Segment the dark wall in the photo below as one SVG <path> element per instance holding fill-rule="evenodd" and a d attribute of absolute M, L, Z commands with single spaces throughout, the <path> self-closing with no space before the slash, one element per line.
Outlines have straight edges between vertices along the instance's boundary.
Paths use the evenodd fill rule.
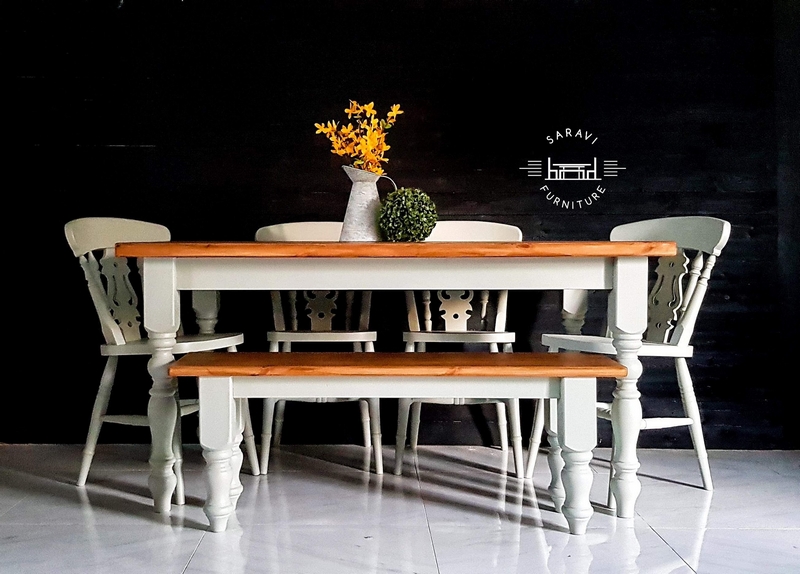
<path fill-rule="evenodd" d="M 575 2 L 449 1 L 292 3 L 116 0 L 19 2 L 7 11 L 8 91 L 9 208 L 14 217 L 37 225 L 31 242 L 8 254 L 11 311 L 19 297 L 21 314 L 7 314 L 7 323 L 22 324 L 10 357 L 22 356 L 24 376 L 7 378 L 1 442 L 83 442 L 102 362 L 96 350 L 101 338 L 80 270 L 63 239 L 63 225 L 72 218 L 103 215 L 152 220 L 169 226 L 175 239 L 249 240 L 261 225 L 307 219 L 342 219 L 350 186 L 323 136 L 315 134 L 314 122 L 343 119 L 348 100 L 373 101 L 382 115 L 397 102 L 405 112 L 389 135 L 388 172 L 398 185 L 423 188 L 435 201 L 442 219 L 479 218 L 518 224 L 527 240 L 604 239 L 616 224 L 652 217 L 700 213 L 725 218 L 733 225 L 731 240 L 718 263 L 696 333 L 693 370 L 709 448 L 797 448 L 797 434 L 787 431 L 788 412 L 769 352 L 783 311 L 778 270 L 791 254 L 778 255 L 777 128 L 797 97 L 788 90 L 776 106 L 777 62 L 788 49 L 796 10 L 782 3 L 783 27 L 776 27 L 771 3 L 760 1 L 581 1 Z M 554 207 L 520 167 L 547 153 L 546 137 L 567 128 L 595 133 L 603 153 L 627 167 L 598 202 L 582 210 Z M 513 293 L 511 325 L 519 334 L 519 350 L 540 349 L 539 334 L 560 328 L 558 293 Z M 246 349 L 265 348 L 264 331 L 268 326 L 267 300 L 259 293 L 226 293 L 219 328 L 246 332 Z M 482 412 L 430 408 L 421 441 L 466 443 L 491 440 Z M 312 416 L 324 422 L 348 407 L 307 405 L 288 413 L 286 441 L 359 440 L 356 410 L 348 411 L 335 434 L 300 429 L 299 421 Z M 675 414 L 680 402 L 670 363 L 649 362 L 642 383 L 646 414 Z M 403 322 L 402 297 L 389 292 L 376 295 L 375 322 L 381 336 L 378 350 L 398 350 Z M 685 428 L 642 435 L 642 446 L 690 447 Z M 17 399 L 28 404 L 35 392 L 36 422 L 7 425 Z M 135 389 L 121 395 L 119 403 L 145 403 L 149 380 L 122 376 Z M 150 439 L 145 430 L 107 429 L 101 441 L 140 442 Z M 384 434 L 394 434 L 393 404 L 384 404 Z M 603 312 L 599 300 L 587 327 L 599 330 Z M 607 444 L 609 430 L 601 424 L 601 440 Z"/>

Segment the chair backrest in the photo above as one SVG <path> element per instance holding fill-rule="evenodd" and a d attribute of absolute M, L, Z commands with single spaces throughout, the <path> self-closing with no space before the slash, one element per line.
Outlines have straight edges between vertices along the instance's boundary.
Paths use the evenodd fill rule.
<path fill-rule="evenodd" d="M 716 261 L 729 239 L 731 227 L 729 222 L 717 218 L 705 216 L 686 216 L 645 220 L 617 226 L 612 231 L 610 237 L 611 241 L 674 241 L 678 247 L 678 254 L 673 257 L 660 257 L 655 271 L 656 277 L 648 299 L 648 327 L 643 338 L 650 342 L 684 346 L 689 344 L 696 322 L 699 311 L 706 293 L 711 273 Z"/>
<path fill-rule="evenodd" d="M 495 222 L 475 220 L 452 220 L 437 222 L 426 241 L 460 242 L 475 241 L 522 241 L 522 229 L 512 225 Z"/>
<path fill-rule="evenodd" d="M 314 222 L 308 221 L 301 221 L 265 226 L 257 230 L 255 237 L 256 241 L 268 242 L 289 241 L 310 241 L 315 242 L 338 241 L 342 228 L 343 222 L 327 221 Z"/>
<path fill-rule="evenodd" d="M 65 233 L 68 244 L 82 267 L 93 303 L 100 321 L 102 331 L 107 344 L 120 345 L 142 338 L 140 313 L 138 309 L 139 298 L 130 278 L 131 271 L 127 258 L 116 257 L 113 249 L 118 242 L 170 241 L 169 229 L 159 224 L 127 219 L 108 217 L 90 217 L 72 220 L 65 225 Z"/>
<path fill-rule="evenodd" d="M 416 293 L 410 291 L 406 292 L 406 301 L 409 329 L 413 331 L 432 331 L 434 327 L 434 316 L 442 319 L 445 331 L 452 332 L 472 330 L 492 331 L 504 331 L 506 322 L 508 291 L 500 291 L 493 294 L 486 290 L 480 291 L 476 300 L 474 290 L 441 290 L 437 292 L 438 306 L 434 313 L 431 309 L 431 291 L 423 291 Z M 452 220 L 437 222 L 426 242 L 507 241 L 522 241 L 522 230 L 515 226 L 501 223 L 477 220 Z M 490 315 L 492 294 L 494 298 L 494 321 Z M 475 303 L 479 305 L 480 313 L 476 314 L 474 310 Z M 421 309 L 424 321 L 420 324 L 419 314 Z M 472 316 L 472 326 L 468 325 Z"/>
<path fill-rule="evenodd" d="M 335 326 L 345 330 L 368 330 L 371 298 L 371 292 L 361 292 L 357 298 L 354 291 L 345 292 L 344 315 L 338 316 L 340 300 L 338 291 L 315 290 L 317 291 L 302 291 L 303 302 L 299 303 L 302 309 L 298 309 L 297 291 L 286 291 L 281 298 L 281 292 L 271 291 L 274 326 L 277 331 L 291 330 L 296 331 L 305 326 L 300 324 L 308 320 L 307 330 L 322 332 L 333 330 Z M 301 221 L 265 226 L 258 229 L 255 235 L 255 240 L 264 242 L 295 241 L 334 242 L 339 240 L 343 223 L 331 221 Z M 359 305 L 358 323 L 354 324 L 353 310 L 357 304 L 356 299 L 360 299 Z"/>

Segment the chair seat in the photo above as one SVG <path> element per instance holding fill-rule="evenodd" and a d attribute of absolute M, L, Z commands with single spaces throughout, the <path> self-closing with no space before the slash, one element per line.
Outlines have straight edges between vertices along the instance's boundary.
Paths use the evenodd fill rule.
<path fill-rule="evenodd" d="M 611 355 L 615 355 L 616 351 L 612 344 L 611 338 L 598 336 L 585 335 L 543 334 L 542 339 L 542 344 L 550 348 L 555 347 L 566 350 Z M 638 356 L 659 357 L 678 357 L 687 358 L 693 356 L 693 347 L 654 343 L 643 341 Z"/>
<path fill-rule="evenodd" d="M 515 343 L 515 332 L 473 331 L 410 331 L 403 334 L 403 341 L 409 343 Z"/>
<path fill-rule="evenodd" d="M 339 331 L 271 331 L 267 333 L 267 339 L 271 342 L 306 342 L 310 343 L 343 342 L 375 342 L 377 339 L 377 331 L 347 331 L 341 330 Z"/>
<path fill-rule="evenodd" d="M 220 333 L 216 334 L 202 334 L 184 335 L 177 337 L 177 342 L 172 352 L 176 355 L 184 354 L 190 352 L 208 351 L 228 348 L 243 344 L 245 336 L 241 333 Z M 155 348 L 150 340 L 145 339 L 128 342 L 123 345 L 101 345 L 101 356 L 117 356 L 150 355 L 154 352 Z"/>

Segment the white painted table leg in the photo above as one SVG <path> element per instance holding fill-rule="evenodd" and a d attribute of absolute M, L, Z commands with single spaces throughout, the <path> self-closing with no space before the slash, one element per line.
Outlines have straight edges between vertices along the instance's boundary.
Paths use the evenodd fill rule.
<path fill-rule="evenodd" d="M 562 293 L 562 324 L 567 334 L 581 334 L 588 308 L 588 292 L 585 290 L 564 290 Z"/>
<path fill-rule="evenodd" d="M 616 501 L 616 515 L 621 518 L 633 518 L 635 509 L 635 504 L 641 490 L 641 484 L 636 474 L 640 465 L 636 451 L 642 418 L 642 412 L 638 382 L 642 372 L 642 365 L 638 358 L 642 336 L 647 324 L 647 258 L 628 258 L 615 261 L 614 287 L 609 296 L 609 316 L 614 346 L 617 351 L 617 360 L 629 370 L 625 379 L 618 379 L 613 395 L 612 412 L 613 448 L 611 491 Z"/>
<path fill-rule="evenodd" d="M 151 435 L 150 477 L 148 481 L 156 512 L 167 513 L 171 510 L 171 500 L 177 481 L 174 471 L 173 434 L 177 423 L 178 407 L 175 398 L 178 382 L 168 376 L 168 369 L 174 358 L 172 351 L 176 342 L 176 334 L 180 325 L 180 300 L 176 285 L 174 260 L 160 259 L 144 259 L 142 266 L 143 292 L 143 309 L 144 325 L 154 349 L 148 364 L 148 371 L 153 379 L 148 407 L 148 417 Z"/>
<path fill-rule="evenodd" d="M 175 458 L 173 450 L 173 435 L 177 423 L 178 411 L 175 396 L 178 381 L 169 377 L 167 373 L 170 364 L 174 359 L 171 350 L 175 343 L 174 335 L 150 333 L 150 338 L 154 346 L 155 350 L 148 363 L 148 370 L 153 379 L 148 407 L 148 417 L 151 434 L 151 455 L 149 461 L 151 470 L 148 482 L 153 499 L 155 511 L 159 513 L 169 513 L 171 509 L 171 500 L 177 484 L 177 480 L 174 470 Z"/>
<path fill-rule="evenodd" d="M 192 291 L 192 306 L 194 311 L 200 334 L 213 334 L 217 323 L 220 304 L 220 297 L 218 291 Z"/>
<path fill-rule="evenodd" d="M 200 418 L 200 439 L 206 464 L 205 474 L 207 490 L 207 497 L 204 511 L 209 520 L 212 532 L 220 532 L 225 530 L 235 505 L 232 495 L 233 474 L 232 455 L 236 435 L 240 434 L 239 418 L 233 395 L 233 387 L 231 378 L 217 377 L 199 377 Z"/>
<path fill-rule="evenodd" d="M 592 451 L 596 445 L 597 439 L 595 416 L 596 390 L 596 379 L 562 379 L 561 388 L 561 397 L 558 401 L 558 438 L 561 445 L 564 464 L 561 474 L 565 495 L 563 513 L 568 523 L 571 534 L 584 534 L 589 520 L 593 513 L 590 501 L 590 493 L 593 477 L 589 464 L 592 459 Z"/>

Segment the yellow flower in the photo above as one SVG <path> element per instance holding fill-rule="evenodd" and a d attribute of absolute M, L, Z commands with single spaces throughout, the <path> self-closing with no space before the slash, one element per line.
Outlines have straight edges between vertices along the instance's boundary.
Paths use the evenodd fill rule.
<path fill-rule="evenodd" d="M 391 107 L 391 110 L 387 113 L 387 117 L 388 117 L 390 121 L 395 119 L 397 115 L 404 113 L 400 108 L 399 104 L 396 104 Z"/>
<path fill-rule="evenodd" d="M 360 113 L 361 109 L 358 103 L 354 100 L 350 100 L 350 107 L 344 110 L 348 115 L 349 120 L 353 115 L 357 115 Z"/>
<path fill-rule="evenodd" d="M 374 109 L 374 102 L 370 102 L 370 103 L 365 105 L 361 108 L 364 113 L 367 117 L 373 116 L 377 113 Z"/>
<path fill-rule="evenodd" d="M 351 123 L 339 126 L 335 121 L 328 121 L 327 124 L 315 123 L 316 133 L 325 135 L 330 141 L 332 145 L 331 152 L 337 155 L 350 157 L 354 167 L 382 175 L 384 171 L 380 164 L 388 162 L 384 155 L 391 147 L 385 143 L 386 133 L 394 124 L 398 115 L 403 113 L 399 104 L 393 105 L 387 115 L 386 119 L 377 119 L 373 101 L 363 106 L 354 100 L 350 100 L 350 106 L 344 110 L 350 120 L 354 117 L 358 120 L 355 126 Z"/>

